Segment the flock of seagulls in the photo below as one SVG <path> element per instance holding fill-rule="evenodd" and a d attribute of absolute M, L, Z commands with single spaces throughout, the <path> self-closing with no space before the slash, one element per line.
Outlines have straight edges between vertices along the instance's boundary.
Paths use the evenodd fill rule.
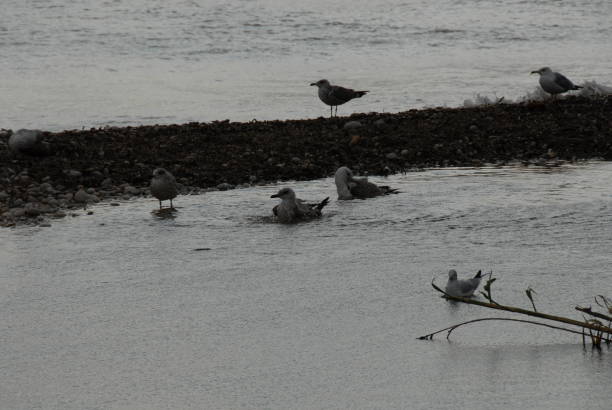
<path fill-rule="evenodd" d="M 294 223 L 319 218 L 322 214 L 322 210 L 329 202 L 329 196 L 317 203 L 310 203 L 298 198 L 292 188 L 284 187 L 270 198 L 278 198 L 282 201 L 272 209 L 272 213 L 280 223 Z M 335 182 L 339 200 L 364 199 L 385 195 L 398 193 L 398 190 L 385 186 L 379 186 L 368 181 L 366 177 L 356 178 L 348 167 L 342 166 L 335 172 Z M 178 188 L 174 176 L 168 171 L 162 168 L 158 168 L 153 171 L 153 175 L 150 184 L 151 195 L 158 199 L 160 208 L 162 210 L 162 201 L 170 200 L 170 209 L 173 209 L 172 201 L 178 194 Z"/>
<path fill-rule="evenodd" d="M 343 104 L 353 99 L 361 97 L 370 91 L 359 91 L 335 85 L 331 85 L 329 81 L 324 78 L 309 85 L 318 87 L 318 95 L 321 101 L 330 107 L 330 117 L 333 117 L 333 108 L 336 108 L 335 113 L 337 117 L 338 106 Z M 540 74 L 539 83 L 542 89 L 553 96 L 573 90 L 584 88 L 576 85 L 565 76 L 557 72 L 553 72 L 549 67 L 543 67 L 538 70 L 532 71 L 531 74 Z"/>

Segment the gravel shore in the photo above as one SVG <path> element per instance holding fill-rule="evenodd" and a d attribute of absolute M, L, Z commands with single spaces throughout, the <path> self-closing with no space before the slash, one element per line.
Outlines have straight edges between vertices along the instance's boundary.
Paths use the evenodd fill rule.
<path fill-rule="evenodd" d="M 103 200 L 111 201 L 149 195 L 148 186 L 153 169 L 161 166 L 173 173 L 181 185 L 182 193 L 219 189 L 284 180 L 304 180 L 331 176 L 339 166 L 346 165 L 360 173 L 382 175 L 435 166 L 478 166 L 489 163 L 502 164 L 514 161 L 542 165 L 553 162 L 597 158 L 612 159 L 612 96 L 592 99 L 572 97 L 544 102 L 491 105 L 467 108 L 431 108 L 392 114 L 355 114 L 349 117 L 239 123 L 224 121 L 171 125 L 107 128 L 44 134 L 52 152 L 46 157 L 32 157 L 8 151 L 7 143 L 9 132 L 0 135 L 0 226 L 12 226 L 25 223 L 48 224 L 48 219 L 66 216 L 73 209 Z"/>

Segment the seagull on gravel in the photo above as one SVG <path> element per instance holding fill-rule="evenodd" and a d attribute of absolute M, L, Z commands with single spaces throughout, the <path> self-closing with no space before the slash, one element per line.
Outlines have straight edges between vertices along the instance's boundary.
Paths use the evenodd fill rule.
<path fill-rule="evenodd" d="M 339 86 L 331 85 L 328 80 L 322 79 L 309 85 L 318 87 L 318 96 L 322 102 L 330 106 L 330 117 L 333 117 L 333 107 L 336 106 L 336 117 L 337 115 L 337 107 L 355 98 L 359 98 L 369 92 L 367 91 L 357 91 Z"/>
<path fill-rule="evenodd" d="M 577 90 L 583 88 L 583 87 L 575 85 L 566 77 L 558 72 L 554 72 L 548 67 L 544 67 L 530 73 L 533 74 L 540 74 L 539 83 L 544 91 L 554 96 L 572 90 Z"/>

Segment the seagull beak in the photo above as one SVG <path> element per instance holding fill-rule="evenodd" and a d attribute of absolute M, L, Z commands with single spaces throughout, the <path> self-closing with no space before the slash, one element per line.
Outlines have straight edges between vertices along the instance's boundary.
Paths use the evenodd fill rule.
<path fill-rule="evenodd" d="M 537 71 L 533 71 L 529 74 L 538 74 L 541 72 Z"/>
<path fill-rule="evenodd" d="M 279 197 L 278 194 L 274 194 L 269 197 L 271 198 L 278 198 Z"/>
<path fill-rule="evenodd" d="M 315 83 L 311 83 L 310 86 L 315 86 L 318 84 Z"/>

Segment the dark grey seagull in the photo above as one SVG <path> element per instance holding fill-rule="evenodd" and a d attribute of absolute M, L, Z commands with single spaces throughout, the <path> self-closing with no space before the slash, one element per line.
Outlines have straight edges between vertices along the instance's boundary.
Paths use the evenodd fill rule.
<path fill-rule="evenodd" d="M 336 117 L 337 115 L 337 107 L 355 98 L 359 98 L 369 92 L 367 91 L 356 91 L 352 89 L 346 88 L 339 86 L 331 85 L 327 79 L 322 79 L 309 85 L 318 87 L 318 95 L 321 101 L 330 106 L 330 117 L 333 116 L 333 107 L 336 106 Z"/>
<path fill-rule="evenodd" d="M 153 171 L 153 177 L 150 184 L 150 190 L 152 195 L 159 200 L 160 210 L 162 209 L 162 201 L 166 200 L 170 200 L 170 208 L 173 209 L 172 199 L 174 199 L 178 194 L 178 188 L 174 176 L 166 170 L 162 168 L 158 168 Z"/>
<path fill-rule="evenodd" d="M 366 177 L 360 178 L 355 178 L 351 170 L 347 167 L 343 166 L 338 169 L 335 174 L 335 182 L 339 200 L 348 200 L 356 198 L 363 199 L 394 193 L 398 193 L 397 189 L 390 188 L 389 186 L 379 186 L 368 181 Z"/>
<path fill-rule="evenodd" d="M 540 74 L 539 83 L 544 91 L 554 96 L 572 90 L 577 90 L 583 87 L 575 85 L 568 78 L 558 72 L 554 72 L 548 67 L 545 67 L 531 72 L 531 74 Z"/>
<path fill-rule="evenodd" d="M 273 208 L 273 214 L 277 217 L 279 222 L 284 223 L 293 223 L 303 220 L 307 220 L 320 217 L 322 215 L 321 211 L 329 202 L 329 197 L 316 204 L 306 204 L 303 200 L 296 198 L 295 192 L 290 188 L 281 188 L 277 194 L 271 195 L 271 198 L 280 198 L 282 202 Z"/>

